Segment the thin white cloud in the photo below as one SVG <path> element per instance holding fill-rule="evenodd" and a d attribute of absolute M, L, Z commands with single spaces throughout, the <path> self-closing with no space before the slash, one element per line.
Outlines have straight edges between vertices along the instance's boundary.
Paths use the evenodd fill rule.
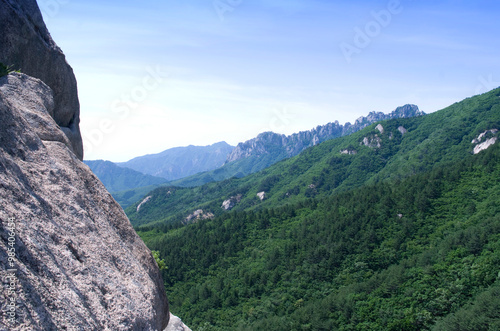
<path fill-rule="evenodd" d="M 469 51 L 477 49 L 475 45 L 467 43 L 452 40 L 448 38 L 444 37 L 427 34 L 425 35 L 419 34 L 417 35 L 405 36 L 389 37 L 388 41 L 395 44 L 399 45 L 402 47 L 409 47 L 417 49 L 422 48 L 429 49 L 429 48 L 446 50 L 451 51 Z"/>

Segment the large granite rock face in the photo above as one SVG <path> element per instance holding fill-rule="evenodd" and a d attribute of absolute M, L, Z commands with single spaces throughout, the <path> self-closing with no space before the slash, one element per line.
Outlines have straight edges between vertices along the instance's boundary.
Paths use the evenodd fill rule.
<path fill-rule="evenodd" d="M 14 69 L 19 69 L 27 75 L 38 78 L 50 87 L 54 93 L 54 107 L 49 111 L 52 117 L 69 139 L 72 149 L 79 159 L 83 160 L 83 145 L 79 127 L 80 115 L 80 109 L 77 91 L 77 83 L 72 68 L 67 64 L 64 54 L 52 39 L 43 21 L 41 13 L 35 0 L 0 0 L 0 62 L 8 66 L 12 65 Z"/>
<path fill-rule="evenodd" d="M 0 278 L 3 282 L 0 294 L 0 330 L 164 330 L 169 322 L 168 304 L 159 270 L 151 253 L 134 231 L 124 212 L 86 165 L 81 162 L 70 149 L 71 143 L 51 116 L 57 107 L 53 91 L 39 79 L 16 73 L 0 78 L 0 199 L 2 206 L 0 210 Z"/>

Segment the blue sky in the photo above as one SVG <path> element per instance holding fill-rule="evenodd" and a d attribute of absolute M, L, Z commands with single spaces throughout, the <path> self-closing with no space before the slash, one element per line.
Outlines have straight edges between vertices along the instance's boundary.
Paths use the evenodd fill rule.
<path fill-rule="evenodd" d="M 254 0 L 133 1 L 81 0 L 37 0 L 54 40 L 63 50 L 77 77 L 81 107 L 81 127 L 85 144 L 86 159 L 104 159 L 120 161 L 178 146 L 206 145 L 224 140 L 233 145 L 267 131 L 289 134 L 337 120 L 344 124 L 372 111 L 389 112 L 406 103 L 417 104 L 424 112 L 433 112 L 472 95 L 485 92 L 500 85 L 500 24 L 500 4 L 496 1 L 462 1 L 390 0 L 386 1 Z"/>

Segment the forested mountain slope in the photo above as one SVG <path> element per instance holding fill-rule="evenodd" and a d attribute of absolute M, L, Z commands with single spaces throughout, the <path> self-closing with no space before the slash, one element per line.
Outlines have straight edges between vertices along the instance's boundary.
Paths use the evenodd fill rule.
<path fill-rule="evenodd" d="M 500 89 L 468 99 L 435 113 L 418 118 L 389 120 L 349 136 L 322 143 L 289 160 L 283 161 L 257 174 L 191 189 L 171 187 L 152 191 L 139 209 L 135 206 L 130 218 L 137 224 L 150 223 L 136 229 L 150 249 L 157 250 L 168 267 L 163 273 L 174 313 L 180 314 L 189 325 L 200 330 L 494 330 L 500 327 L 500 179 Z"/>
<path fill-rule="evenodd" d="M 367 185 L 328 197 L 309 199 L 279 207 L 225 213 L 218 217 L 179 228 L 173 227 L 164 233 L 156 229 L 139 233 L 151 249 L 158 250 L 168 266 L 163 275 L 168 289 L 173 313 L 182 314 L 184 320 L 195 329 L 214 330 L 494 330 L 500 326 L 499 308 L 500 304 L 500 204 L 500 145 L 496 144 L 476 155 L 468 154 L 451 166 L 445 164 L 401 180 Z"/>
<path fill-rule="evenodd" d="M 430 170 L 437 166 L 456 162 L 473 153 L 475 148 L 483 142 L 471 143 L 480 135 L 484 133 L 484 139 L 493 139 L 499 133 L 491 130 L 500 128 L 500 88 L 488 93 L 464 100 L 440 111 L 420 117 L 395 119 L 372 125 L 351 135 L 327 141 L 306 150 L 297 156 L 280 162 L 258 173 L 238 179 L 232 179 L 193 188 L 163 187 L 150 192 L 146 201 L 142 200 L 126 210 L 131 222 L 136 226 L 154 222 L 162 226 L 184 220 L 195 211 L 202 210 L 205 215 L 219 215 L 231 209 L 238 210 L 269 208 L 294 203 L 309 198 L 320 198 L 361 186 L 367 183 L 399 179 Z"/>
<path fill-rule="evenodd" d="M 140 198 L 150 191 L 172 180 L 209 170 L 215 169 L 223 165 L 227 156 L 234 147 L 231 146 L 224 142 L 220 142 L 209 146 L 194 146 L 180 147 L 169 149 L 157 154 L 153 154 L 137 157 L 129 161 L 120 163 L 113 163 L 109 161 L 98 160 L 85 162 L 105 185 L 116 200 L 124 209 L 138 201 Z"/>

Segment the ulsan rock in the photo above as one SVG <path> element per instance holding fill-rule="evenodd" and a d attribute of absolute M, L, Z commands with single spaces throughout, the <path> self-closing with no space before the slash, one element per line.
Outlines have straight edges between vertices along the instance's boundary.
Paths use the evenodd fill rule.
<path fill-rule="evenodd" d="M 266 155 L 276 154 L 275 162 L 285 158 L 295 156 L 305 149 L 327 140 L 347 135 L 360 130 L 368 126 L 373 123 L 394 118 L 403 118 L 419 116 L 426 114 L 415 105 L 408 104 L 397 108 L 390 113 L 386 114 L 372 111 L 366 117 L 361 116 L 352 124 L 348 122 L 342 125 L 337 121 L 320 126 L 308 131 L 304 131 L 287 136 L 271 132 L 265 132 L 258 135 L 257 137 L 237 145 L 228 156 L 226 162 L 227 163 L 250 157 L 260 157 Z M 376 129 L 383 133 L 384 129 L 382 125 L 378 125 Z"/>

